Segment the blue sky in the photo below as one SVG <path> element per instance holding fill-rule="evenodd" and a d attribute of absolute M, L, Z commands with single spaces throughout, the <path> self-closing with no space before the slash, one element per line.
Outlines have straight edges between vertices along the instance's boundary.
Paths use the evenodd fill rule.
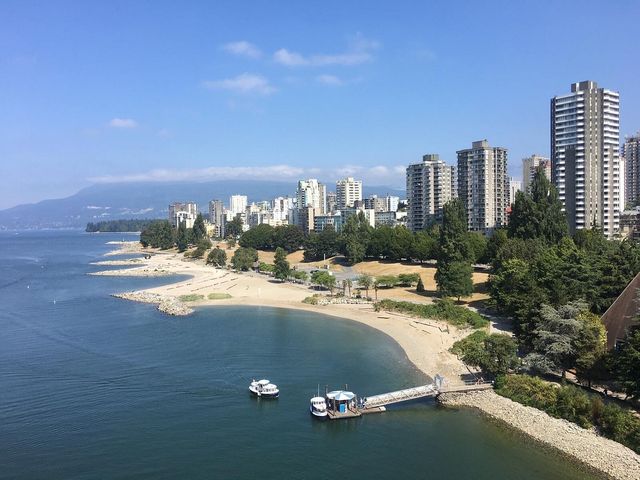
<path fill-rule="evenodd" d="M 403 186 L 403 167 L 427 153 L 436 153 L 453 164 L 456 151 L 481 138 L 509 149 L 511 175 L 521 177 L 521 158 L 532 153 L 549 153 L 549 98 L 567 92 L 572 82 L 590 79 L 621 94 L 621 134 L 632 134 L 640 129 L 640 69 L 637 50 L 640 1 L 594 2 L 590 1 L 418 2 L 264 2 L 162 2 L 158 1 L 42 2 L 0 1 L 0 207 L 64 196 L 95 182 L 142 180 L 240 178 L 247 176 L 292 181 L 300 177 L 316 176 L 327 181 L 351 173 L 370 184 Z"/>

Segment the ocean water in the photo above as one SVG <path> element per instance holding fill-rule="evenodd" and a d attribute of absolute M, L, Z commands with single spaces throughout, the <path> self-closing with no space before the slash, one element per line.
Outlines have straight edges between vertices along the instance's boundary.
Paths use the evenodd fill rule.
<path fill-rule="evenodd" d="M 354 478 L 529 479 L 583 479 L 592 477 L 557 455 L 539 447 L 523 437 L 468 410 L 449 411 L 427 401 L 398 406 L 385 413 L 346 421 L 320 423 L 309 416 L 308 401 L 318 389 L 347 387 L 365 396 L 424 383 L 427 379 L 410 364 L 401 349 L 388 336 L 360 324 L 309 313 L 273 308 L 235 307 L 205 307 L 188 317 L 168 317 L 151 306 L 110 298 L 109 293 L 165 283 L 172 280 L 86 276 L 101 267 L 89 266 L 111 248 L 106 241 L 123 239 L 123 234 L 90 235 L 78 232 L 2 232 L 0 240 L 0 479 L 320 479 L 350 476 Z M 267 377 L 280 386 L 282 396 L 276 400 L 254 399 L 246 391 L 252 377 Z"/>

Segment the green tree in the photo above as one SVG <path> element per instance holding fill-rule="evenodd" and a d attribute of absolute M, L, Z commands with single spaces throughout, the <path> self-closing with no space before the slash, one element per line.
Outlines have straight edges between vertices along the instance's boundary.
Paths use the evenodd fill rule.
<path fill-rule="evenodd" d="M 445 204 L 443 211 L 443 220 L 440 231 L 437 268 L 435 276 L 439 293 L 443 296 L 453 296 L 459 298 L 471 295 L 473 291 L 472 275 L 473 271 L 471 266 L 472 254 L 468 239 L 466 216 L 462 202 L 457 198 Z"/>
<path fill-rule="evenodd" d="M 406 286 L 412 286 L 416 284 L 420 281 L 420 275 L 417 273 L 406 273 L 404 274 L 399 274 L 398 277 L 398 281 L 401 285 Z"/>
<path fill-rule="evenodd" d="M 354 264 L 361 262 L 365 257 L 373 231 L 362 211 L 356 215 L 352 215 L 348 217 L 342 229 L 339 242 L 340 246 L 340 251 L 345 257 L 349 263 Z"/>
<path fill-rule="evenodd" d="M 420 231 L 414 235 L 411 247 L 411 257 L 422 262 L 426 260 L 436 258 L 437 250 L 437 240 L 428 233 L 424 231 Z"/>
<path fill-rule="evenodd" d="M 243 232 L 243 226 L 242 221 L 239 216 L 235 216 L 237 217 L 232 220 L 225 223 L 225 238 L 236 238 L 240 236 Z"/>
<path fill-rule="evenodd" d="M 636 398 L 640 397 L 640 328 L 636 327 L 630 330 L 625 337 L 625 341 L 618 350 L 613 354 L 613 367 L 617 377 L 625 393 L 629 396 Z"/>
<path fill-rule="evenodd" d="M 357 276 L 356 281 L 360 288 L 365 290 L 366 293 L 366 297 L 370 296 L 369 295 L 369 290 L 373 284 L 374 280 L 371 276 L 366 274 L 362 274 L 362 275 Z"/>
<path fill-rule="evenodd" d="M 359 263 L 364 260 L 365 254 L 365 245 L 359 240 L 355 237 L 350 237 L 346 242 L 344 253 L 346 259 L 351 265 Z"/>
<path fill-rule="evenodd" d="M 311 276 L 311 281 L 316 284 L 322 287 L 329 289 L 332 295 L 336 284 L 336 280 L 334 276 L 329 272 L 325 270 L 318 270 L 313 272 Z"/>
<path fill-rule="evenodd" d="M 219 248 L 213 248 L 209 253 L 207 257 L 206 263 L 214 266 L 215 267 L 225 267 L 227 258 L 226 252 Z"/>
<path fill-rule="evenodd" d="M 211 241 L 207 238 L 202 238 L 198 243 L 194 251 L 190 252 L 189 256 L 196 259 L 203 258 L 204 254 L 212 245 Z M 187 256 L 186 252 L 184 256 Z"/>
<path fill-rule="evenodd" d="M 534 369 L 545 373 L 561 371 L 563 380 L 566 378 L 566 370 L 574 366 L 577 355 L 576 342 L 583 333 L 583 324 L 580 319 L 580 315 L 589 310 L 585 302 L 573 302 L 556 309 L 546 304 L 541 307 L 539 324 L 534 332 L 533 352 L 527 355 L 526 359 Z"/>
<path fill-rule="evenodd" d="M 580 312 L 577 318 L 580 323 L 581 332 L 574 340 L 574 346 L 576 354 L 575 368 L 578 379 L 583 380 L 587 380 L 590 387 L 592 380 L 601 376 L 602 367 L 601 363 L 607 353 L 606 346 L 606 329 L 599 316 L 590 312 Z"/>
<path fill-rule="evenodd" d="M 140 241 L 143 247 L 152 246 L 150 247 L 159 248 L 165 250 L 173 247 L 175 243 L 175 233 L 170 223 L 166 220 L 160 220 L 150 223 L 147 227 L 142 230 L 140 237 Z"/>
<path fill-rule="evenodd" d="M 456 297 L 459 301 L 461 297 L 467 297 L 472 295 L 473 289 L 472 275 L 473 271 L 472 267 L 468 262 L 460 261 L 455 261 L 440 265 L 436 273 L 436 280 L 438 283 L 438 290 L 441 296 L 446 297 Z"/>
<path fill-rule="evenodd" d="M 305 241 L 304 234 L 301 228 L 295 225 L 282 225 L 275 227 L 274 232 L 273 245 L 276 247 L 280 247 L 289 253 L 299 250 Z"/>
<path fill-rule="evenodd" d="M 250 270 L 258 259 L 258 251 L 252 248 L 239 247 L 235 252 L 231 260 L 232 265 L 234 269 L 244 271 Z"/>
<path fill-rule="evenodd" d="M 503 334 L 490 334 L 484 341 L 484 355 L 480 367 L 485 371 L 495 376 L 505 374 L 517 367 L 519 361 L 517 355 L 517 344 L 514 338 Z"/>
<path fill-rule="evenodd" d="M 270 250 L 274 247 L 275 233 L 274 228 L 268 224 L 260 224 L 253 227 L 241 235 L 239 241 L 239 245 L 243 247 L 264 250 Z"/>
<path fill-rule="evenodd" d="M 525 239 L 539 238 L 548 244 L 555 244 L 563 237 L 568 235 L 568 224 L 565 215 L 562 211 L 562 203 L 559 198 L 557 191 L 546 176 L 542 167 L 537 167 L 529 193 L 518 192 L 514 203 L 509 221 L 509 236 Z"/>
<path fill-rule="evenodd" d="M 487 254 L 488 246 L 488 240 L 482 233 L 478 232 L 467 232 L 467 239 L 471 254 L 473 264 L 479 263 L 486 258 Z"/>
<path fill-rule="evenodd" d="M 425 291 L 424 283 L 423 282 L 421 276 L 418 280 L 416 287 L 416 292 L 419 293 L 424 293 Z"/>
<path fill-rule="evenodd" d="M 274 274 L 275 278 L 285 281 L 288 277 L 290 272 L 290 265 L 286 257 L 286 252 L 283 248 L 279 247 L 275 250 L 274 269 Z"/>
<path fill-rule="evenodd" d="M 193 240 L 196 244 L 201 240 L 207 238 L 206 229 L 203 217 L 201 213 L 198 213 L 195 221 L 193 227 Z"/>
<path fill-rule="evenodd" d="M 184 222 L 180 222 L 177 230 L 176 241 L 177 247 L 179 252 L 183 252 L 187 249 L 189 241 L 186 226 Z"/>

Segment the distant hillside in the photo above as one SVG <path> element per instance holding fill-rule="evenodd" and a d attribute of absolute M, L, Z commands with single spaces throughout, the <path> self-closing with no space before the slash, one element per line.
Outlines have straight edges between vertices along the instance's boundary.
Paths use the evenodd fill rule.
<path fill-rule="evenodd" d="M 156 218 L 165 218 L 168 213 L 168 204 L 178 201 L 195 201 L 203 212 L 208 211 L 208 202 L 212 199 L 221 199 L 227 205 L 229 197 L 234 194 L 246 194 L 250 201 L 269 200 L 278 196 L 294 196 L 296 186 L 294 182 L 252 181 L 229 180 L 208 182 L 99 184 L 88 187 L 69 197 L 43 201 L 36 204 L 26 204 L 0 211 L 0 229 L 52 228 L 84 228 L 88 222 L 94 222 L 105 220 Z M 383 195 L 390 194 L 404 197 L 404 192 L 390 187 L 364 187 L 365 197 L 372 194 Z"/>

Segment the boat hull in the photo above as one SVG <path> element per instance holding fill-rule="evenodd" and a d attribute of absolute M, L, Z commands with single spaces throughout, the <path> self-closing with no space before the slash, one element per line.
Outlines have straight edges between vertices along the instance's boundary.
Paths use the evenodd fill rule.
<path fill-rule="evenodd" d="M 315 418 L 319 420 L 324 420 L 328 418 L 328 414 L 327 411 L 321 412 L 323 411 L 316 411 L 312 408 L 310 408 L 310 414 Z"/>

